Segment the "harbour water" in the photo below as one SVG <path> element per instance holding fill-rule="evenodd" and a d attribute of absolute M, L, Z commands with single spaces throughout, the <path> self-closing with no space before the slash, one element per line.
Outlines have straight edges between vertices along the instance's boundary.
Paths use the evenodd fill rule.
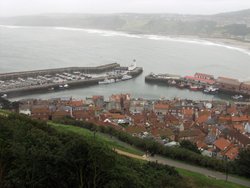
<path fill-rule="evenodd" d="M 247 51 L 226 46 L 214 44 L 209 42 L 185 39 L 178 39 L 150 35 L 132 35 L 124 33 L 73 28 L 43 27 L 30 27 L 0 26 L 0 73 L 6 72 L 30 70 L 75 66 L 94 66 L 116 62 L 122 65 L 127 66 L 131 64 L 133 59 L 137 59 L 137 66 L 143 67 L 144 71 L 142 75 L 134 79 L 107 85 L 92 86 L 73 90 L 65 90 L 58 92 L 50 92 L 43 94 L 30 95 L 19 98 L 14 98 L 13 100 L 24 98 L 47 98 L 69 96 L 77 98 L 83 98 L 87 96 L 98 95 L 110 96 L 113 93 L 130 93 L 135 97 L 154 98 L 164 97 L 170 99 L 176 97 L 194 99 L 217 99 L 216 97 L 198 92 L 194 92 L 187 90 L 180 90 L 176 88 L 146 84 L 143 77 L 151 72 L 158 73 L 166 73 L 177 74 L 183 76 L 188 75 L 192 75 L 196 72 L 201 72 L 218 76 L 224 76 L 236 78 L 243 80 L 250 80 L 250 55 Z"/>

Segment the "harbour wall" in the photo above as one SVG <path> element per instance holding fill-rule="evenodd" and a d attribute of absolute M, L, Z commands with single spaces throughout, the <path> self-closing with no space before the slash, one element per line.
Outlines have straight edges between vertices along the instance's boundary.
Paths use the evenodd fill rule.
<path fill-rule="evenodd" d="M 43 76 L 47 74 L 53 75 L 63 73 L 63 72 L 70 73 L 78 71 L 87 74 L 91 74 L 100 73 L 112 70 L 121 66 L 117 63 L 111 63 L 113 64 L 109 64 L 93 67 L 70 67 L 62 68 L 48 69 L 29 71 L 16 72 L 6 73 L 1 73 L 0 76 L 0 80 L 7 80 L 16 79 L 20 77 L 23 78 L 25 78 L 37 76 Z"/>
<path fill-rule="evenodd" d="M 59 92 L 58 91 L 74 89 L 84 87 L 95 85 L 98 85 L 99 81 L 103 81 L 106 77 L 102 76 L 103 77 L 93 78 L 88 78 L 83 80 L 79 80 L 65 81 L 63 85 L 68 84 L 69 88 L 60 88 L 59 85 L 63 84 L 56 83 L 47 84 L 30 86 L 28 87 L 19 88 L 15 88 L 7 90 L 0 92 L 1 95 L 6 94 L 7 94 L 8 98 L 12 98 L 15 97 L 28 95 L 33 94 L 39 94 L 51 92 Z M 51 72 L 47 72 L 47 70 L 20 72 L 26 74 L 20 74 L 27 76 L 27 75 L 31 76 L 31 75 L 35 76 L 39 75 L 52 74 L 52 72 L 55 74 L 65 72 L 65 70 L 74 71 L 83 71 L 83 70 L 87 71 L 88 68 L 70 68 L 48 69 Z M 110 65 L 100 66 L 96 69 L 93 67 L 89 67 L 92 68 L 88 70 L 94 71 L 91 73 L 97 73 L 97 72 L 101 73 L 106 71 L 110 71 L 114 69 L 114 68 L 118 68 L 121 66 L 118 64 L 108 64 Z M 138 67 L 133 70 L 129 72 L 128 71 L 128 75 L 131 75 L 133 78 L 138 76 L 143 72 L 143 68 L 142 67 Z M 118 75 L 119 76 L 110 76 L 107 78 L 112 79 L 119 79 L 122 77 Z M 16 71 L 12 76 L 14 75 L 18 78 L 19 76 Z M 56 70 L 58 70 L 61 72 L 56 72 Z M 54 89 L 51 91 L 49 90 L 52 88 Z M 13 73 L 8 73 L 9 75 Z M 24 77 L 23 75 L 22 78 Z"/>
<path fill-rule="evenodd" d="M 182 82 L 188 82 L 191 84 L 198 84 L 196 81 L 189 80 L 187 81 L 185 78 L 181 77 L 179 79 L 169 78 L 170 79 L 155 77 L 151 75 L 147 75 L 146 77 L 145 75 L 145 82 L 155 84 L 164 85 L 168 86 L 172 84 L 169 84 L 169 81 L 175 81 L 177 85 Z M 230 95 L 228 96 L 237 95 L 241 95 L 247 98 L 250 97 L 250 94 L 240 90 L 236 91 L 231 90 L 227 90 L 219 87 L 219 90 L 217 94 L 214 95 L 221 95 L 219 94 L 226 95 Z M 203 83 L 199 83 L 200 86 L 201 85 L 205 87 L 211 86 L 211 85 Z M 217 86 L 216 84 L 215 86 Z"/>

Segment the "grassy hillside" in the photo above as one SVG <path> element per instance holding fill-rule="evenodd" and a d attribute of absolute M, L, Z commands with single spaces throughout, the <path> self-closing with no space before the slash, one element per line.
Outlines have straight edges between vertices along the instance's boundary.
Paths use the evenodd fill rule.
<path fill-rule="evenodd" d="M 184 177 L 186 182 L 188 182 L 188 185 L 189 183 L 191 187 L 196 187 L 209 188 L 213 187 L 214 188 L 242 188 L 245 186 L 238 185 L 230 182 L 226 182 L 223 180 L 216 180 L 216 179 L 212 177 L 208 177 L 202 174 L 197 173 L 182 169 L 176 169 L 179 173 L 181 175 Z"/>
<path fill-rule="evenodd" d="M 122 143 L 117 140 L 116 141 L 109 136 L 104 134 L 99 133 L 95 133 L 89 130 L 82 128 L 69 125 L 58 124 L 50 122 L 49 125 L 50 125 L 57 130 L 66 133 L 71 132 L 84 137 L 92 140 L 96 140 L 110 147 L 110 149 L 116 148 L 117 149 L 128 152 L 134 154 L 138 155 L 142 155 L 145 154 L 141 151 L 134 148 L 127 144 L 123 143 Z"/>
<path fill-rule="evenodd" d="M 191 187 L 185 184 L 184 180 L 174 168 L 154 163 L 146 163 L 124 157 L 119 155 L 115 152 L 105 143 L 98 139 L 94 140 L 85 135 L 89 134 L 80 135 L 72 132 L 59 131 L 55 129 L 43 122 L 35 121 L 23 116 L 14 115 L 10 114 L 8 117 L 0 116 L 0 187 L 80 187 L 136 187 Z"/>
<path fill-rule="evenodd" d="M 27 117 L 12 114 L 5 111 L 1 111 L 0 118 L 0 187 L 118 187 L 156 187 L 214 187 L 218 188 L 227 187 L 243 187 L 234 184 L 209 178 L 203 175 L 180 169 L 174 170 L 174 168 L 150 162 L 134 160 L 117 155 L 111 148 L 116 148 L 120 150 L 139 155 L 141 155 L 141 152 L 129 146 L 114 142 L 114 140 L 104 134 L 96 134 L 86 129 L 69 125 L 64 125 L 52 123 L 47 124 L 43 122 L 35 121 L 31 120 Z"/>
<path fill-rule="evenodd" d="M 217 188 L 221 188 L 225 187 L 230 188 L 242 188 L 245 186 L 241 186 L 230 182 L 226 182 L 223 180 L 216 180 L 216 179 L 212 177 L 208 177 L 204 175 L 186 170 L 182 169 L 177 169 L 177 170 L 181 176 L 182 175 L 191 187 L 195 187 L 212 188 L 210 187 Z M 112 148 L 116 148 L 126 152 L 142 156 L 143 152 L 128 145 L 123 145 L 116 142 L 108 136 L 104 134 L 100 134 L 96 133 L 96 139 L 108 145 Z M 88 137 L 93 138 L 93 132 L 83 128 L 77 127 L 70 125 L 57 124 L 53 123 L 49 123 L 49 124 L 57 129 L 57 130 L 65 132 L 73 132 L 76 134 L 84 136 L 84 137 Z"/>

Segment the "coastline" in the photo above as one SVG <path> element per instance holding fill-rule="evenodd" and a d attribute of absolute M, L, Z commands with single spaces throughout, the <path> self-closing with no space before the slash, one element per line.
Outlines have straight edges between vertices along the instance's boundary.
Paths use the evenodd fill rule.
<path fill-rule="evenodd" d="M 212 42 L 218 44 L 226 45 L 229 46 L 237 48 L 243 49 L 249 52 L 250 54 L 250 42 L 247 42 L 234 39 L 224 38 L 214 38 L 216 37 L 212 38 L 204 37 L 205 38 L 201 37 L 200 38 L 200 39 Z"/>
<path fill-rule="evenodd" d="M 166 40 L 179 42 L 194 43 L 198 44 L 219 46 L 240 51 L 246 54 L 250 55 L 250 42 L 227 38 L 218 37 L 214 37 L 194 35 L 171 35 L 156 33 L 139 32 L 135 32 L 127 30 L 105 30 L 93 28 L 72 27 L 52 26 L 37 26 L 17 25 L 0 25 L 0 27 L 8 28 L 10 29 L 27 28 L 50 27 L 53 29 L 64 30 L 79 31 L 83 31 L 85 32 L 99 34 L 105 36 L 120 36 L 136 38 L 146 38 L 156 40 Z"/>
<path fill-rule="evenodd" d="M 148 34 L 146 35 L 142 33 L 141 34 L 138 33 L 133 35 L 137 35 L 152 36 L 166 37 L 167 40 L 175 40 L 181 42 L 187 42 L 200 44 L 207 45 L 211 45 L 225 47 L 225 48 L 237 50 L 247 54 L 250 55 L 250 42 L 237 40 L 237 39 L 224 38 L 218 37 L 204 37 L 197 35 L 172 35 L 154 34 Z"/>

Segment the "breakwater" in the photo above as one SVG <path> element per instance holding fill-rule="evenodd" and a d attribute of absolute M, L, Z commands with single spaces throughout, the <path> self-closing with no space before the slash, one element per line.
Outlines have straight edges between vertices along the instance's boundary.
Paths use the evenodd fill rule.
<path fill-rule="evenodd" d="M 14 97 L 33 94 L 37 93 L 41 93 L 54 92 L 67 89 L 71 89 L 94 85 L 98 85 L 101 81 L 113 79 L 122 81 L 121 78 L 125 75 L 130 75 L 131 79 L 141 74 L 144 70 L 140 67 L 137 67 L 132 70 L 128 71 L 128 67 L 121 67 L 119 63 L 110 64 L 94 67 L 70 67 L 54 69 L 50 69 L 29 71 L 6 73 L 0 74 L 0 80 L 1 84 L 0 89 L 0 96 Z"/>
<path fill-rule="evenodd" d="M 87 74 L 98 74 L 100 73 L 109 71 L 119 67 L 121 66 L 117 63 L 111 63 L 113 64 L 109 64 L 93 67 L 69 67 L 63 68 L 45 69 L 41 70 L 25 71 L 19 72 L 1 73 L 0 76 L 0 80 L 5 80 L 16 79 L 21 77 L 22 78 L 34 77 L 40 75 L 38 76 L 43 76 L 48 74 L 53 75 L 62 73 L 66 72 L 67 73 L 72 73 L 78 71 Z"/>

